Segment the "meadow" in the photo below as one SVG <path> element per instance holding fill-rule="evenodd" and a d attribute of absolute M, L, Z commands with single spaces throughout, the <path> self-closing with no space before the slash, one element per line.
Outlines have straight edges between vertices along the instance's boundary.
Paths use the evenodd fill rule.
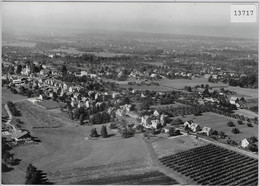
<path fill-rule="evenodd" d="M 180 117 L 183 121 L 194 120 L 192 121 L 198 124 L 202 127 L 207 126 L 205 127 L 210 127 L 214 130 L 226 132 L 224 133 L 229 136 L 229 137 L 237 142 L 239 142 L 244 139 L 250 137 L 254 136 L 258 136 L 258 125 L 253 125 L 253 127 L 248 127 L 245 121 L 243 125 L 239 125 L 237 122 L 238 120 L 228 117 L 209 112 L 205 112 L 207 113 L 204 113 L 200 116 L 188 115 L 183 118 L 184 117 Z M 234 134 L 231 132 L 233 127 L 231 127 L 227 126 L 227 122 L 228 122 L 231 121 L 236 125 L 235 127 L 239 129 L 241 133 L 237 134 Z"/>
<path fill-rule="evenodd" d="M 203 141 L 195 139 L 196 138 L 191 138 L 187 136 L 178 136 L 171 139 L 167 138 L 159 138 L 151 142 L 155 151 L 156 155 L 157 153 L 158 158 L 172 154 L 173 154 L 185 151 L 191 149 L 195 147 L 200 147 L 198 146 L 206 145 L 207 143 Z"/>

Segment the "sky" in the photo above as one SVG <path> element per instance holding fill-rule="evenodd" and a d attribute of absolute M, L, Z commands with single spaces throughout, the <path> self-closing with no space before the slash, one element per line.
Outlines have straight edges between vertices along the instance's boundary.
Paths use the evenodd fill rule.
<path fill-rule="evenodd" d="M 112 3 L 90 2 L 2 2 L 2 26 L 3 33 L 8 31 L 17 32 L 24 30 L 29 30 L 32 32 L 38 32 L 43 29 L 57 30 L 61 31 L 73 29 L 79 30 L 83 32 L 87 30 L 112 30 L 134 32 L 141 32 L 162 33 L 173 34 L 196 35 L 232 37 L 247 38 L 258 38 L 258 22 L 254 23 L 230 23 L 230 3 L 139 3 L 130 3 L 116 2 Z"/>

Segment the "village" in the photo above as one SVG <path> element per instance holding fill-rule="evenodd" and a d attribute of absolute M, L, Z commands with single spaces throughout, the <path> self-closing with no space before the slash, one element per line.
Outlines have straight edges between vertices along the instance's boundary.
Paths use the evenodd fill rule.
<path fill-rule="evenodd" d="M 175 116 L 183 116 L 189 114 L 200 115 L 204 112 L 214 112 L 218 114 L 238 119 L 239 123 L 247 122 L 248 127 L 258 124 L 258 117 L 246 117 L 232 112 L 235 110 L 246 107 L 246 101 L 244 97 L 239 98 L 235 96 L 236 92 L 223 89 L 213 89 L 207 84 L 196 85 L 195 87 L 185 86 L 182 90 L 170 91 L 151 91 L 134 89 L 130 87 L 127 89 L 120 88 L 116 82 L 106 82 L 102 79 L 109 78 L 109 71 L 106 67 L 106 73 L 96 72 L 97 74 L 84 70 L 74 72 L 67 69 L 65 65 L 62 65 L 58 68 L 51 65 L 43 65 L 37 62 L 17 62 L 11 65 L 6 63 L 3 67 L 8 69 L 13 68 L 13 72 L 4 71 L 2 78 L 3 84 L 6 88 L 10 89 L 12 93 L 27 96 L 29 101 L 38 106 L 44 108 L 41 104 L 48 100 L 52 100 L 58 104 L 61 110 L 67 114 L 69 118 L 77 121 L 81 125 L 85 125 L 102 124 L 108 122 L 112 122 L 119 123 L 117 127 L 123 127 L 132 131 L 138 129 L 154 135 L 162 132 L 168 134 L 171 130 L 170 136 L 190 132 L 197 135 L 204 136 L 211 136 L 213 140 L 229 138 L 225 143 L 240 146 L 245 149 L 249 146 L 253 151 L 257 151 L 256 140 L 249 140 L 255 136 L 250 136 L 240 141 L 235 141 L 231 139 L 222 131 L 218 131 L 208 126 L 203 126 L 190 120 L 186 121 L 180 119 L 176 122 Z M 167 77 L 162 76 L 160 71 L 154 70 L 147 74 L 139 72 L 136 68 L 131 71 L 119 70 L 117 77 L 126 76 L 141 81 L 146 85 L 160 86 L 156 80 Z M 6 122 L 2 129 L 3 136 L 7 136 L 11 135 L 16 142 L 23 138 L 27 142 L 28 132 L 23 132 L 12 127 L 5 127 L 10 123 Z M 184 78 L 194 78 L 192 73 L 183 73 L 173 75 L 180 75 Z M 125 117 L 129 117 L 133 118 L 129 124 L 121 126 L 122 120 L 125 121 Z M 168 107 L 165 109 L 164 105 L 170 104 L 179 103 L 177 107 Z M 219 77 L 213 74 L 211 78 L 216 79 Z M 152 68 L 151 64 L 142 68 Z M 127 82 L 130 86 L 136 83 Z M 234 131 L 239 130 L 233 127 Z M 152 108 L 154 104 L 157 108 Z M 110 67 L 115 69 L 115 66 Z M 53 58 L 53 56 L 48 57 Z"/>

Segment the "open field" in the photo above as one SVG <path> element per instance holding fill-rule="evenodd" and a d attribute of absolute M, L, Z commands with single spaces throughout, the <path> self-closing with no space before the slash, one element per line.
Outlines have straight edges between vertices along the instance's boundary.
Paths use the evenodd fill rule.
<path fill-rule="evenodd" d="M 198 124 L 202 127 L 206 126 L 218 131 L 222 131 L 232 139 L 238 142 L 248 137 L 257 136 L 258 136 L 258 125 L 253 125 L 253 127 L 248 127 L 246 123 L 242 125 L 238 125 L 237 120 L 232 118 L 220 115 L 214 113 L 206 112 L 208 113 L 203 113 L 202 116 L 197 116 L 189 115 L 184 117 L 186 118 L 180 118 L 184 121 L 193 120 L 194 122 Z M 241 133 L 237 134 L 234 134 L 231 132 L 233 127 L 231 127 L 227 126 L 227 122 L 228 122 L 231 121 L 236 125 L 235 127 L 239 129 Z"/>
<path fill-rule="evenodd" d="M 60 127 L 62 124 L 63 123 L 57 120 L 46 110 L 41 108 L 34 105 L 28 101 L 25 101 L 21 102 L 17 102 L 15 105 L 18 107 L 16 108 L 22 112 L 22 121 L 26 122 L 25 123 L 33 128 L 37 128 L 41 127 L 46 128 L 51 127 Z"/>
<path fill-rule="evenodd" d="M 8 46 L 23 47 L 33 47 L 37 44 L 35 43 L 28 42 L 22 41 L 18 41 L 20 42 L 3 42 L 3 46 Z"/>
<path fill-rule="evenodd" d="M 158 139 L 152 142 L 153 147 L 155 151 L 155 152 L 159 158 L 166 156 L 170 154 L 173 154 L 181 152 L 188 150 L 192 148 L 198 147 L 204 145 L 208 144 L 207 143 L 203 141 L 195 139 L 196 138 L 191 138 L 187 136 L 180 136 L 170 139 L 166 138 Z"/>
<path fill-rule="evenodd" d="M 174 104 L 170 104 L 158 105 L 154 105 L 150 106 L 150 108 L 155 109 L 160 108 L 171 107 L 175 108 L 181 106 L 187 106 L 181 103 L 175 102 Z"/>
<path fill-rule="evenodd" d="M 206 84 L 207 84 L 211 87 L 227 87 L 227 85 L 223 83 L 215 83 L 207 82 L 209 81 L 205 78 L 195 78 L 191 79 L 163 79 L 157 82 L 161 85 L 163 85 L 174 88 L 175 89 L 184 89 L 185 86 L 189 86 L 193 87 L 197 85 Z"/>
<path fill-rule="evenodd" d="M 2 89 L 2 104 L 5 104 L 9 101 L 16 102 L 14 101 L 22 100 L 27 98 L 29 98 L 18 94 L 13 94 L 9 89 L 3 88 Z"/>
<path fill-rule="evenodd" d="M 211 144 L 199 147 L 198 147 L 182 152 L 174 154 L 160 158 L 160 160 L 165 166 L 186 176 L 187 177 L 192 179 L 201 185 L 258 185 L 258 160 L 253 158 L 242 155 L 233 151 Z"/>
<path fill-rule="evenodd" d="M 128 56 L 132 54 L 117 53 L 107 52 L 87 52 L 87 54 L 93 54 L 99 57 L 108 57 L 123 56 Z"/>
<path fill-rule="evenodd" d="M 133 138 L 125 139 L 118 136 L 114 136 L 105 139 L 101 138 L 97 140 L 84 140 L 85 137 L 89 135 L 92 127 L 88 126 L 80 126 L 76 127 L 54 128 L 36 129 L 32 129 L 32 135 L 37 137 L 41 142 L 34 144 L 19 146 L 13 149 L 15 156 L 23 161 L 12 171 L 4 174 L 5 180 L 9 180 L 11 184 L 22 184 L 15 181 L 24 179 L 26 168 L 30 162 L 31 163 L 41 170 L 47 173 L 49 180 L 58 184 L 64 184 L 75 183 L 101 177 L 107 177 L 118 174 L 123 175 L 131 175 L 131 174 L 148 172 L 151 170 L 150 163 L 149 152 L 146 148 L 145 143 L 138 136 Z M 97 128 L 98 134 L 100 132 L 101 125 L 93 127 Z M 14 174 L 19 177 L 16 179 L 10 179 Z M 108 134 L 112 131 L 108 130 Z"/>
<path fill-rule="evenodd" d="M 70 54 L 84 54 L 85 52 L 78 51 L 77 49 L 73 48 L 65 48 L 67 49 L 62 48 L 59 48 L 51 50 L 54 52 L 62 52 Z"/>
<path fill-rule="evenodd" d="M 46 100 L 42 101 L 36 103 L 46 108 L 47 109 L 51 109 L 60 108 L 60 106 L 64 105 L 64 103 L 60 103 L 52 100 Z"/>
<path fill-rule="evenodd" d="M 153 85 L 147 86 L 149 85 L 139 85 L 141 86 L 136 85 L 120 84 L 118 85 L 123 88 L 127 88 L 127 89 L 131 87 L 132 88 L 138 90 L 142 90 L 157 91 L 172 91 L 173 89 L 169 87 L 168 87 Z"/>
<path fill-rule="evenodd" d="M 225 89 L 232 91 L 234 91 L 238 94 L 235 96 L 242 97 L 243 97 L 247 100 L 248 99 L 254 99 L 258 98 L 258 89 L 253 89 L 247 88 L 235 87 L 229 86 L 226 88 Z"/>
<path fill-rule="evenodd" d="M 242 109 L 235 110 L 235 113 L 241 115 L 242 115 L 249 118 L 253 118 L 258 117 L 258 114 L 255 113 L 249 110 L 243 109 Z"/>

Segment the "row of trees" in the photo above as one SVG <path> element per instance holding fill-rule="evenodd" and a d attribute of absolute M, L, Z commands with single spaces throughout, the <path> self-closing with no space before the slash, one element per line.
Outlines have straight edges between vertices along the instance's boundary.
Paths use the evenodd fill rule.
<path fill-rule="evenodd" d="M 100 135 L 97 133 L 96 127 L 95 129 L 94 127 L 91 131 L 90 137 L 98 137 L 101 135 L 104 139 L 105 138 L 109 136 L 107 130 L 106 126 L 104 124 L 101 129 Z"/>

